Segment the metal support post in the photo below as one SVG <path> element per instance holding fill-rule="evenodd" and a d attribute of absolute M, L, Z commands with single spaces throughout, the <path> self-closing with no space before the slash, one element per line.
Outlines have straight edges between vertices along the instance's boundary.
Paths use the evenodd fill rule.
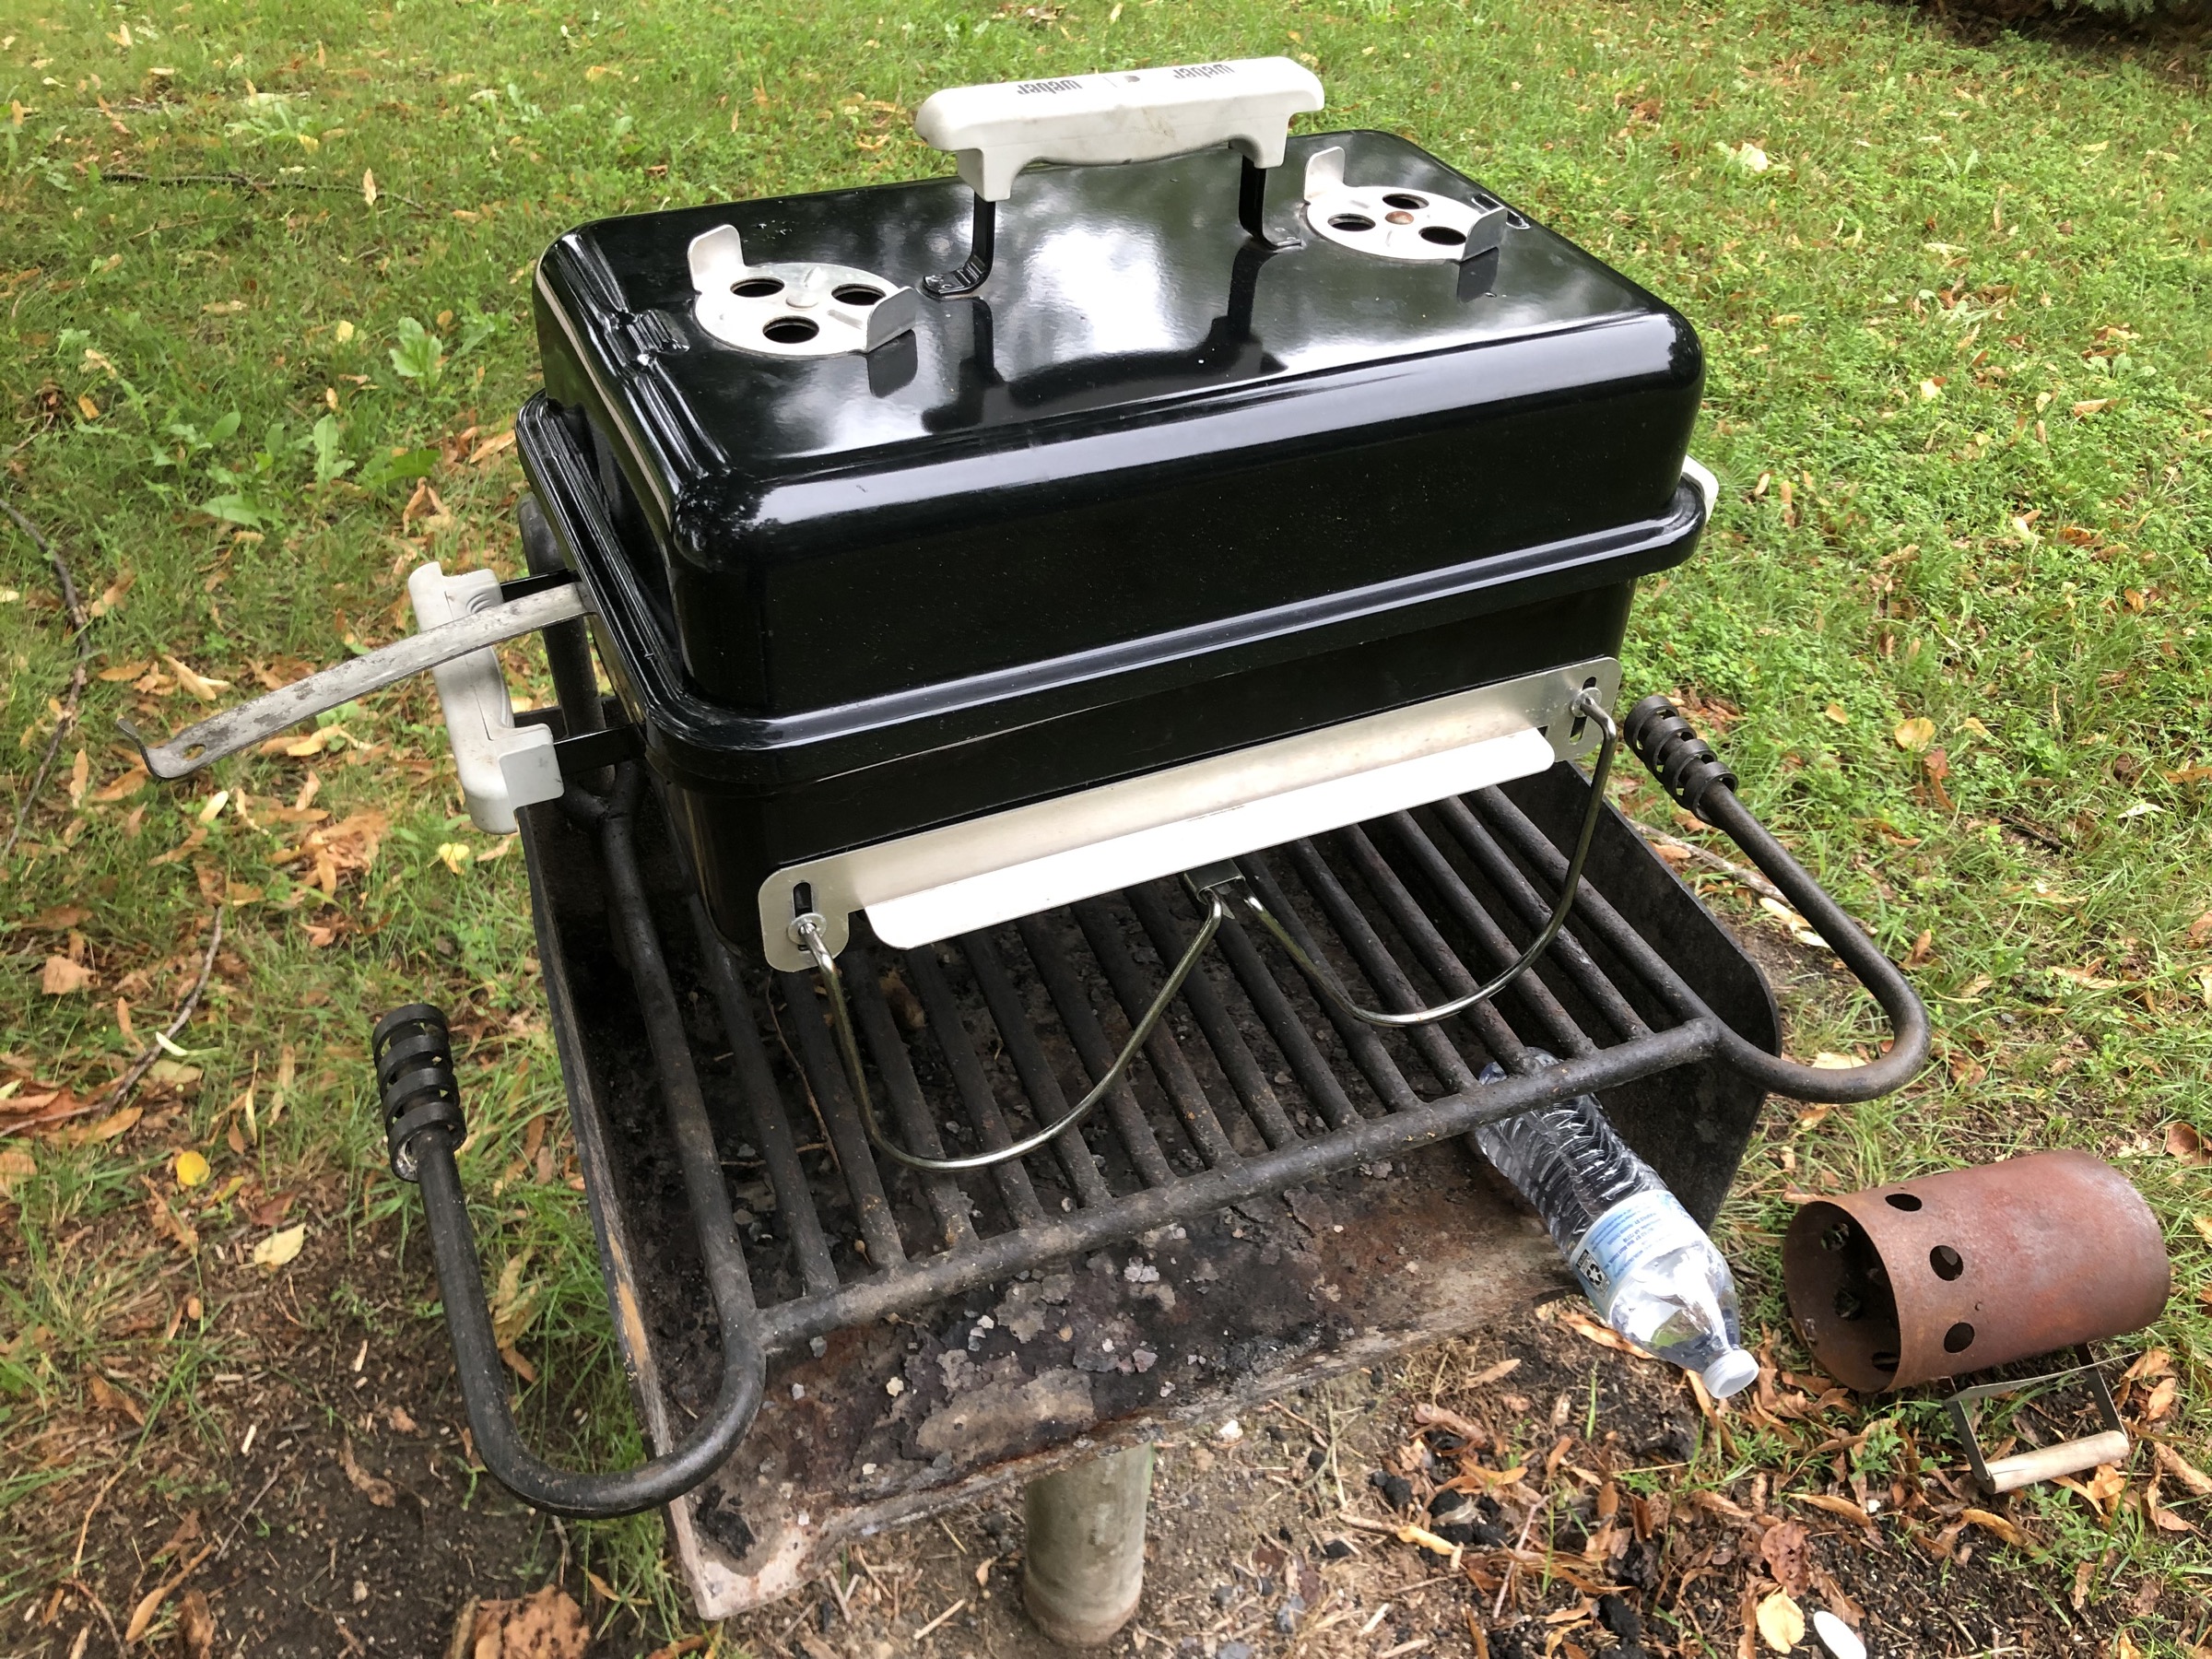
<path fill-rule="evenodd" d="M 1031 1481 L 1025 1491 L 1024 1599 L 1032 1619 L 1050 1640 L 1065 1646 L 1094 1647 L 1109 1641 L 1135 1614 L 1142 1593 L 1146 1524 L 1153 1472 L 1153 1447 L 1146 1444 Z"/>

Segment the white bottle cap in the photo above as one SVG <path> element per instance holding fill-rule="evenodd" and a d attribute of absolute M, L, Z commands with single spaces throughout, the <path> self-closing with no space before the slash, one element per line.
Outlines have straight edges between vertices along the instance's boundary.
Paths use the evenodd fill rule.
<path fill-rule="evenodd" d="M 1715 1398 L 1724 1398 L 1737 1393 L 1757 1380 L 1759 1369 L 1756 1357 L 1740 1347 L 1728 1350 L 1704 1369 L 1702 1379 L 1709 1393 Z"/>

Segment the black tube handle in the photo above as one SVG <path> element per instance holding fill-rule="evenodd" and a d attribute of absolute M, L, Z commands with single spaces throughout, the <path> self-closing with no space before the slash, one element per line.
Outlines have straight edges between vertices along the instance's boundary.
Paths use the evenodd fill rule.
<path fill-rule="evenodd" d="M 1893 1030 L 1889 1051 L 1867 1065 L 1847 1069 L 1818 1068 L 1772 1055 L 1740 1039 L 1723 1044 L 1723 1059 L 1769 1089 L 1795 1099 L 1853 1103 L 1891 1093 L 1923 1070 L 1930 1050 L 1930 1026 L 1925 1006 L 1904 976 L 1866 934 L 1751 814 L 1735 794 L 1735 776 L 1664 694 L 1636 703 L 1624 724 L 1631 746 L 1669 795 L 1726 835 L 1794 906 L 1881 1006 Z"/>
<path fill-rule="evenodd" d="M 599 813 L 614 914 L 661 1071 L 660 1083 L 720 1328 L 723 1372 L 715 1402 L 675 1447 L 629 1469 L 601 1473 L 563 1469 L 540 1458 L 524 1443 L 512 1411 L 455 1159 L 464 1129 L 446 1022 L 436 1008 L 419 1003 L 394 1011 L 378 1023 L 371 1037 L 394 1172 L 419 1184 L 457 1376 L 479 1458 L 499 1483 L 533 1506 L 567 1518 L 608 1519 L 663 1506 L 702 1482 L 724 1461 L 757 1416 L 766 1378 L 755 1307 L 717 1152 L 631 841 L 631 814 L 638 794 L 636 767 L 631 764 Z"/>
<path fill-rule="evenodd" d="M 1738 779 L 1665 694 L 1653 694 L 1634 704 L 1623 723 L 1623 731 L 1630 746 L 1668 794 L 1686 809 L 1704 818 L 1702 803 L 1709 791 L 1716 787 L 1735 788 Z"/>

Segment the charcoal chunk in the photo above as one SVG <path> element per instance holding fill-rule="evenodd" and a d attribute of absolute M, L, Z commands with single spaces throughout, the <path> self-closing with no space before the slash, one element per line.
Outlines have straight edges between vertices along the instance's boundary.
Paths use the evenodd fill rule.
<path fill-rule="evenodd" d="M 1371 1472 L 1369 1478 L 1370 1484 L 1380 1491 L 1390 1508 L 1403 1510 L 1412 1503 L 1413 1492 L 1411 1483 L 1404 1477 L 1379 1469 Z"/>
<path fill-rule="evenodd" d="M 1600 1623 L 1623 1642 L 1634 1642 L 1641 1641 L 1642 1626 L 1640 1616 L 1621 1595 L 1609 1594 L 1598 1597 L 1597 1617 Z"/>

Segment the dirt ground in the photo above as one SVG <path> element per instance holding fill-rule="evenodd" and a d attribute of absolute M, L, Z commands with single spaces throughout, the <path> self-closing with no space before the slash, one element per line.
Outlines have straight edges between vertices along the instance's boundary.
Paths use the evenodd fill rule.
<path fill-rule="evenodd" d="M 1747 1652 L 1758 1604 L 1785 1587 L 1805 1616 L 1823 1606 L 1857 1619 L 1877 1654 L 2104 1653 L 2120 1616 L 2169 1613 L 2178 1641 L 2202 1635 L 2205 1614 L 2085 1569 L 2071 1583 L 2022 1575 L 2003 1513 L 1978 1509 L 1936 1444 L 1919 1463 L 1909 1441 L 1887 1488 L 1854 1460 L 1855 1409 L 1810 1376 L 1772 1371 L 1749 1403 L 1710 1415 L 1672 1369 L 1602 1347 L 1575 1306 L 1559 1302 L 1504 1328 L 1412 1354 L 1389 1373 L 1359 1371 L 1160 1446 L 1145 1603 L 1112 1651 L 1144 1655 L 1488 1654 L 1491 1659 Z M 6 1518 L 0 1546 L 53 1561 L 53 1588 L 0 1633 L 0 1652 L 31 1654 L 444 1654 L 469 1603 L 559 1585 L 583 1611 L 594 1656 L 708 1651 L 849 1659 L 922 1653 L 1006 1659 L 1053 1653 L 1019 1611 L 1019 1500 L 959 1510 L 872 1541 L 810 1592 L 710 1633 L 670 1640 L 585 1573 L 569 1535 L 475 1475 L 441 1326 L 424 1314 L 428 1264 L 399 1259 L 395 1229 L 354 1228 L 308 1206 L 319 1236 L 338 1240 L 314 1271 L 270 1278 L 218 1242 L 218 1296 L 251 1363 L 148 1415 L 118 1389 L 107 1416 L 70 1431 L 98 1438 L 107 1474 L 97 1488 L 54 1490 Z M 1814 1471 L 1783 1500 L 1762 1474 L 1694 1493 L 1679 1484 L 1690 1460 L 1751 1435 L 1781 1436 Z M 474 1659 L 578 1659 L 585 1637 L 559 1618 L 474 1643 Z M 31 1462 L 83 1449 L 54 1444 L 14 1449 Z"/>

